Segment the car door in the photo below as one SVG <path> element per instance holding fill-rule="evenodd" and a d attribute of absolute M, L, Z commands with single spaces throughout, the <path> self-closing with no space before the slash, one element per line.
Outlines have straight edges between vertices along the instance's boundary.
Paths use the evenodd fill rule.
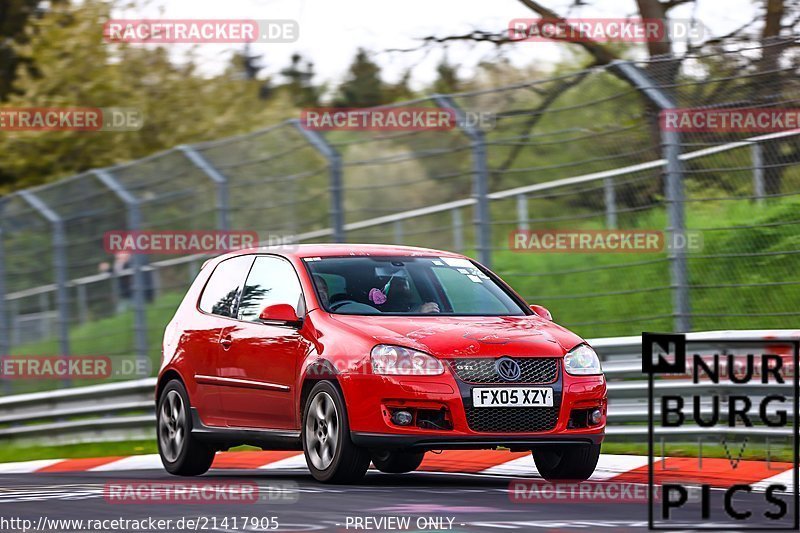
<path fill-rule="evenodd" d="M 221 401 L 227 424 L 233 427 L 284 429 L 298 428 L 295 401 L 295 376 L 299 363 L 311 346 L 297 326 L 263 323 L 258 317 L 265 306 L 277 304 L 290 304 L 301 318 L 305 313 L 305 306 L 298 276 L 290 262 L 277 256 L 261 256 L 256 258 L 243 289 L 238 310 L 238 322 L 223 331 L 219 362 L 220 377 L 226 382 L 221 392 Z"/>
<path fill-rule="evenodd" d="M 251 255 L 231 258 L 219 263 L 210 276 L 202 292 L 198 305 L 201 312 L 193 323 L 194 327 L 185 331 L 183 341 L 187 355 L 191 358 L 194 380 L 197 386 L 192 396 L 192 402 L 204 424 L 215 426 L 224 426 L 225 422 L 219 397 L 220 385 L 218 373 L 220 341 L 223 331 L 236 320 L 237 305 L 244 282 L 255 257 Z"/>

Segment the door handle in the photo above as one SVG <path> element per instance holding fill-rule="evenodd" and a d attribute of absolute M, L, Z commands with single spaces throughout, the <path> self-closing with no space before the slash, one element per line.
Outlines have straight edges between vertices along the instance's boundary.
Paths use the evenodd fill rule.
<path fill-rule="evenodd" d="M 221 345 L 223 349 L 227 350 L 231 347 L 232 343 L 232 339 L 230 335 L 226 335 L 219 340 L 219 344 Z"/>

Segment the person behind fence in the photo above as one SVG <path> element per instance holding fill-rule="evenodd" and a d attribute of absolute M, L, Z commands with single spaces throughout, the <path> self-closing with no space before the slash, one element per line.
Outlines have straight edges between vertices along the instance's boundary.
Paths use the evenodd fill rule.
<path fill-rule="evenodd" d="M 132 296 L 132 278 L 131 274 L 123 274 L 131 265 L 131 254 L 126 251 L 119 251 L 114 253 L 112 262 L 101 262 L 98 269 L 102 273 L 106 273 L 114 278 L 116 301 L 116 313 L 123 312 L 129 308 Z"/>
<path fill-rule="evenodd" d="M 105 261 L 99 264 L 98 269 L 101 273 L 106 273 L 114 278 L 116 299 L 116 312 L 121 313 L 131 308 L 131 303 L 134 295 L 133 292 L 134 287 L 132 253 L 125 251 L 115 252 L 112 263 Z M 155 288 L 153 282 L 153 276 L 151 271 L 142 269 L 141 276 L 145 302 L 152 302 L 155 296 Z"/>

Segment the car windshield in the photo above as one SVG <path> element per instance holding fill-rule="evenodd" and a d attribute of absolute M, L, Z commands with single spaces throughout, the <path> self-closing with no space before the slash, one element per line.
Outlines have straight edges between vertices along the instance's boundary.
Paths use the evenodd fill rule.
<path fill-rule="evenodd" d="M 430 314 L 449 315 L 502 316 L 526 314 L 521 305 L 474 263 L 465 258 L 435 257 L 350 257 L 304 258 L 312 278 L 321 305 L 327 312 L 357 315 L 425 315 Z"/>

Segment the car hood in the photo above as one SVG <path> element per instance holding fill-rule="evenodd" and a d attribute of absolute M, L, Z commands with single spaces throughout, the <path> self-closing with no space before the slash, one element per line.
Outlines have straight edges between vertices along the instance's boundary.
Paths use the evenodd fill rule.
<path fill-rule="evenodd" d="M 337 322 L 350 329 L 356 334 L 374 339 L 376 344 L 395 344 L 427 352 L 438 357 L 494 357 L 502 355 L 517 356 L 542 356 L 546 357 L 561 356 L 583 341 L 579 336 L 558 325 L 534 315 L 491 317 L 473 317 L 421 316 L 417 317 L 395 316 L 373 316 L 331 315 Z"/>

